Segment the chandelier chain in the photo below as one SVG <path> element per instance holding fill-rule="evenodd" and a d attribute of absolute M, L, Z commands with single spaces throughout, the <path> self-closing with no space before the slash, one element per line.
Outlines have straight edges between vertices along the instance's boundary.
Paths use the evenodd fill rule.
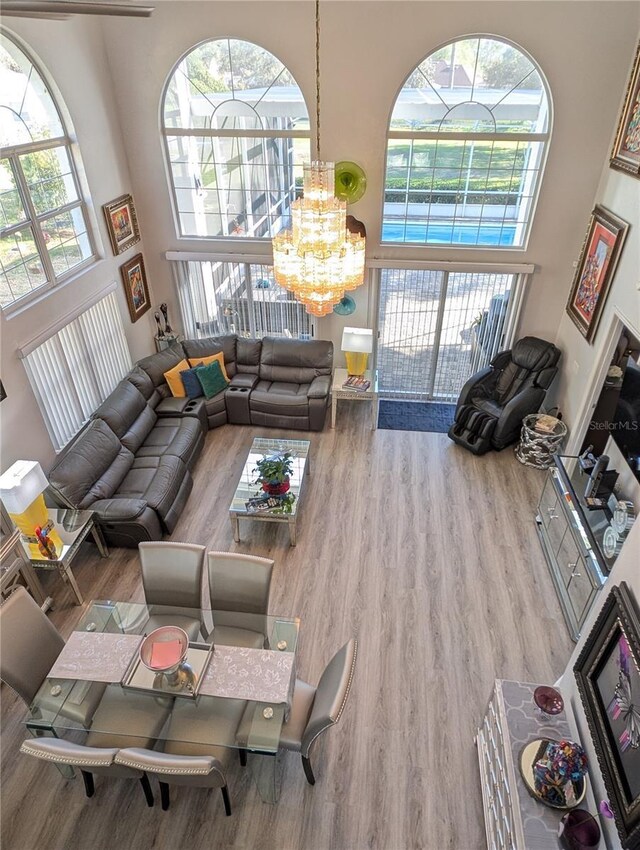
<path fill-rule="evenodd" d="M 316 39 L 315 43 L 316 81 L 316 157 L 319 162 L 321 160 L 320 149 L 320 0 L 316 0 L 315 5 L 315 33 Z"/>

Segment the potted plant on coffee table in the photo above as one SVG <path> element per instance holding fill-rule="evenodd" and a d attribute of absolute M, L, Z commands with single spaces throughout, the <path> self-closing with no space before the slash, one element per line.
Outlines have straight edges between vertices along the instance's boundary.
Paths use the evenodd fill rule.
<path fill-rule="evenodd" d="M 287 493 L 290 487 L 290 477 L 293 472 L 293 455 L 289 452 L 280 452 L 268 455 L 257 461 L 253 472 L 258 473 L 254 483 L 262 485 L 262 489 L 270 495 L 278 496 Z"/>

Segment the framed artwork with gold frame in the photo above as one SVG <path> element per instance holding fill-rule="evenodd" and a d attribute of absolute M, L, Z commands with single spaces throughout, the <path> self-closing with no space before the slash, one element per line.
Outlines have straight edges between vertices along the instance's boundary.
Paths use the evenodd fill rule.
<path fill-rule="evenodd" d="M 104 205 L 103 209 L 113 252 L 117 256 L 141 240 L 140 236 L 133 198 L 130 194 L 125 194 Z"/>
<path fill-rule="evenodd" d="M 591 215 L 586 237 L 583 244 L 567 307 L 567 312 L 579 330 L 589 343 L 593 341 L 628 229 L 628 224 L 601 205 L 596 205 Z"/>
<path fill-rule="evenodd" d="M 144 262 L 142 254 L 138 254 L 120 267 L 132 324 L 136 322 L 151 306 L 150 297 Z"/>
<path fill-rule="evenodd" d="M 640 178 L 640 43 L 639 43 L 634 62 L 610 160 L 610 167 Z"/>

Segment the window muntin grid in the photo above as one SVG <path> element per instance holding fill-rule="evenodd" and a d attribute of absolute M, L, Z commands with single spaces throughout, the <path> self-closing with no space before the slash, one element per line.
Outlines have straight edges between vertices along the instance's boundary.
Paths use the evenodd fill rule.
<path fill-rule="evenodd" d="M 310 143 L 308 114 L 301 91 L 284 65 L 275 57 L 257 45 L 234 39 L 221 39 L 200 44 L 178 63 L 168 82 L 163 102 L 164 134 L 179 235 L 209 238 L 245 236 L 268 239 L 288 224 L 291 204 L 302 184 L 302 165 L 309 159 Z"/>
<path fill-rule="evenodd" d="M 71 150 L 71 143 L 52 95 L 40 72 L 20 47 L 2 32 L 0 40 L 0 136 L 3 146 L 0 162 L 0 306 L 5 308 L 28 297 L 37 290 L 53 286 L 90 262 L 95 255 Z"/>
<path fill-rule="evenodd" d="M 514 46 L 497 38 L 481 36 L 454 41 L 429 56 L 410 74 L 397 99 L 391 117 L 387 151 L 382 237 L 383 242 L 504 248 L 524 247 L 542 174 L 550 123 L 550 102 L 544 82 L 532 60 Z"/>

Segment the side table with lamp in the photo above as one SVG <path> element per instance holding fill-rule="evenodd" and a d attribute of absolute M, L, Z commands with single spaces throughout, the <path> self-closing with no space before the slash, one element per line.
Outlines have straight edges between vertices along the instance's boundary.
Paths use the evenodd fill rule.
<path fill-rule="evenodd" d="M 345 355 L 347 369 L 336 368 L 333 375 L 332 392 L 331 427 L 335 428 L 338 401 L 343 400 L 369 401 L 371 405 L 372 421 L 372 430 L 376 430 L 378 415 L 378 375 L 377 370 L 367 368 L 369 355 L 373 350 L 373 330 L 365 328 L 344 327 L 341 348 Z M 360 387 L 349 386 L 347 381 L 355 377 L 361 377 L 365 383 Z"/>
<path fill-rule="evenodd" d="M 46 507 L 44 495 L 48 482 L 38 462 L 21 460 L 16 462 L 0 476 L 0 499 L 6 512 L 20 533 L 19 542 L 31 567 L 46 570 L 57 570 L 65 582 L 69 584 L 78 605 L 84 601 L 72 571 L 71 564 L 83 541 L 91 534 L 102 556 L 107 558 L 109 553 L 99 528 L 94 521 L 94 512 L 68 509 L 51 509 Z"/>

